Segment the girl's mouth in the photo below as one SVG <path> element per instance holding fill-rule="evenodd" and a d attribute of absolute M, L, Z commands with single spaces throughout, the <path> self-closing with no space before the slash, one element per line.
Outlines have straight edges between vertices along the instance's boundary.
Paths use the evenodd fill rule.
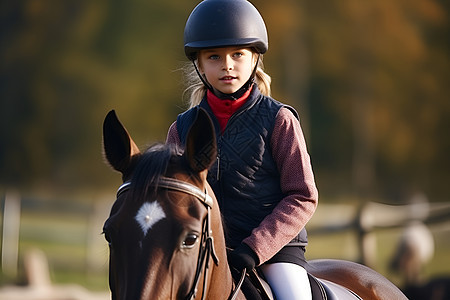
<path fill-rule="evenodd" d="M 220 80 L 225 81 L 231 81 L 237 78 L 233 76 L 224 76 L 220 78 Z"/>

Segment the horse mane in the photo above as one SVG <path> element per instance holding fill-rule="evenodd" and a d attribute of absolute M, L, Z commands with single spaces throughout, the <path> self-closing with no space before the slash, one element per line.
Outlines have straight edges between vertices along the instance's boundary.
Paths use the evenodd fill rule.
<path fill-rule="evenodd" d="M 133 195 L 132 199 L 146 199 L 148 195 L 156 191 L 156 183 L 158 182 L 160 177 L 166 174 L 170 162 L 175 158 L 180 156 L 180 148 L 173 144 L 165 144 L 159 143 L 153 145 L 140 155 L 138 162 L 132 176 L 130 189 Z"/>

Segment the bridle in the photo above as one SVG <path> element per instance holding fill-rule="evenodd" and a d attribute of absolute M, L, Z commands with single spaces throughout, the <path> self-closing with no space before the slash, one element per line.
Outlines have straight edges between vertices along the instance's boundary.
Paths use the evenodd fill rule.
<path fill-rule="evenodd" d="M 214 202 L 211 196 L 207 194 L 206 188 L 204 192 L 194 185 L 177 179 L 166 177 L 160 177 L 155 186 L 159 188 L 163 188 L 185 193 L 195 197 L 204 205 L 207 210 L 207 214 L 203 226 L 201 238 L 199 255 L 197 259 L 197 265 L 193 284 L 185 300 L 193 300 L 196 296 L 200 279 L 200 274 L 204 273 L 203 279 L 202 296 L 202 300 L 205 299 L 205 292 L 207 289 L 207 282 L 210 258 L 212 258 L 215 264 L 218 266 L 219 262 L 215 252 L 211 226 L 211 216 L 210 212 Z M 229 298 L 231 300 L 235 299 L 245 276 L 245 269 L 241 279 L 232 292 Z M 117 192 L 117 198 L 119 196 L 130 188 L 131 182 L 127 181 L 120 186 Z"/>

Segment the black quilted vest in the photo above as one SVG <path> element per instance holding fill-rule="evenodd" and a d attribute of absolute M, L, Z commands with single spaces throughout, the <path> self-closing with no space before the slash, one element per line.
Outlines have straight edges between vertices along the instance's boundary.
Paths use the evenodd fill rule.
<path fill-rule="evenodd" d="M 275 162 L 272 156 L 270 144 L 273 129 L 278 111 L 283 107 L 290 108 L 297 117 L 297 114 L 294 109 L 260 93 L 255 86 L 246 102 L 229 120 L 224 131 L 221 134 L 219 124 L 205 98 L 198 104 L 208 112 L 215 126 L 218 149 L 218 156 L 215 163 L 208 172 L 208 181 L 213 189 L 218 200 L 223 219 L 226 235 L 227 246 L 234 248 L 250 235 L 253 228 L 256 228 L 283 198 L 279 180 L 280 176 Z M 181 142 L 184 146 L 187 133 L 196 114 L 197 106 L 177 116 L 177 128 Z M 306 229 L 303 229 L 299 236 L 290 243 L 294 245 L 307 245 Z"/>

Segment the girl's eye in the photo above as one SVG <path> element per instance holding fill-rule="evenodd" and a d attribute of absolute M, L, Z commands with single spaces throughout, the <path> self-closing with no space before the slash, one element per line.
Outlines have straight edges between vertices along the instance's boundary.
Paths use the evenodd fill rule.
<path fill-rule="evenodd" d="M 214 60 L 218 60 L 220 58 L 219 55 L 210 55 L 209 59 Z"/>
<path fill-rule="evenodd" d="M 234 54 L 234 57 L 239 58 L 243 56 L 243 53 L 239 52 L 238 52 Z"/>

